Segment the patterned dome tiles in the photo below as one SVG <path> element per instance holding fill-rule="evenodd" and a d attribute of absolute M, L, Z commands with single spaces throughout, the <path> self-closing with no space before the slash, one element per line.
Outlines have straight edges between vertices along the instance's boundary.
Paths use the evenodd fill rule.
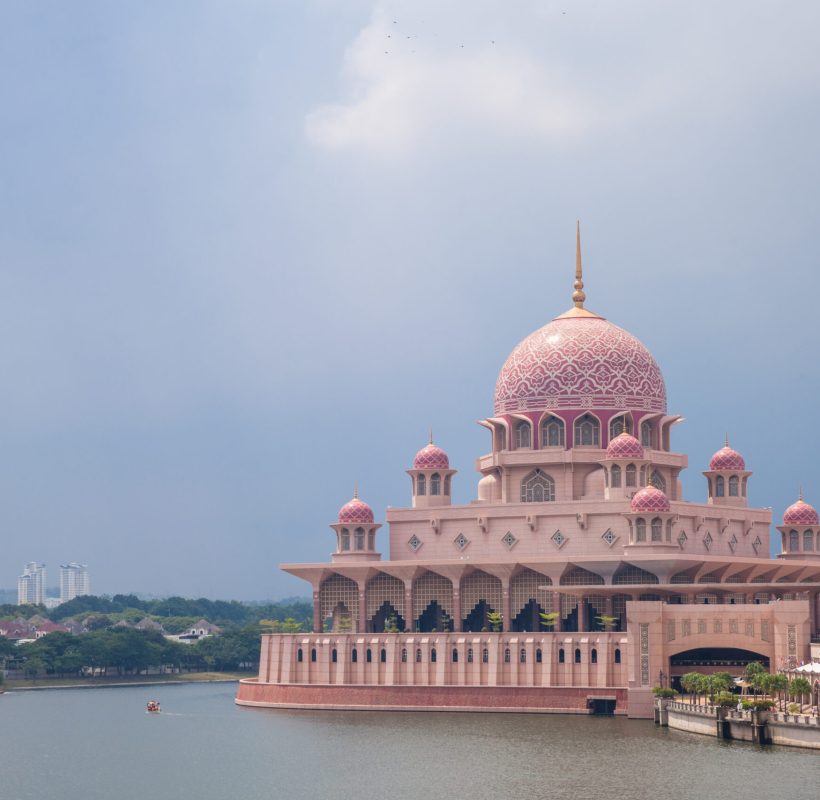
<path fill-rule="evenodd" d="M 783 525 L 805 525 L 814 526 L 820 524 L 820 518 L 815 508 L 801 499 L 789 507 L 784 513 L 783 520 Z"/>
<path fill-rule="evenodd" d="M 640 460 L 644 458 L 644 450 L 639 441 L 633 436 L 627 433 L 623 432 L 610 442 L 607 448 L 607 458 L 612 459 L 633 459 Z"/>
<path fill-rule="evenodd" d="M 745 462 L 740 453 L 730 447 L 725 446 L 715 453 L 712 457 L 709 464 L 709 469 L 712 471 L 730 470 L 735 471 L 745 471 Z"/>
<path fill-rule="evenodd" d="M 370 523 L 374 523 L 374 514 L 370 506 L 356 497 L 355 497 L 339 509 L 338 522 L 347 524 Z"/>
<path fill-rule="evenodd" d="M 516 346 L 500 371 L 495 388 L 495 414 L 550 408 L 613 408 L 624 407 L 666 413 L 666 388 L 660 369 L 647 348 L 634 336 L 600 317 L 557 319 L 531 334 Z"/>
<path fill-rule="evenodd" d="M 419 451 L 416 455 L 413 462 L 413 469 L 438 469 L 445 470 L 449 469 L 449 459 L 445 451 L 431 442 Z"/>
<path fill-rule="evenodd" d="M 670 511 L 670 501 L 664 492 L 653 486 L 648 486 L 636 492 L 631 501 L 631 510 L 633 513 L 666 512 Z"/>

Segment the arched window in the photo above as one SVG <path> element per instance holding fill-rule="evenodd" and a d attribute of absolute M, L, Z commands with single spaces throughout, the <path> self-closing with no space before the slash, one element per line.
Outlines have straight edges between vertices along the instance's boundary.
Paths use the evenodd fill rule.
<path fill-rule="evenodd" d="M 560 648 L 558 652 L 558 662 L 561 663 L 565 663 L 565 652 L 563 648 Z"/>
<path fill-rule="evenodd" d="M 715 493 L 716 497 L 725 497 L 725 480 L 723 476 L 717 476 L 715 482 Z"/>
<path fill-rule="evenodd" d="M 375 531 L 368 531 L 368 550 L 375 550 Z"/>
<path fill-rule="evenodd" d="M 337 649 L 333 648 L 331 652 L 331 659 L 332 663 L 337 663 L 338 658 Z"/>
<path fill-rule="evenodd" d="M 614 652 L 614 663 L 619 664 L 621 663 L 621 652 L 619 648 L 616 648 Z"/>
<path fill-rule="evenodd" d="M 367 648 L 366 651 L 366 663 L 372 663 L 372 652 L 371 648 Z"/>
<path fill-rule="evenodd" d="M 519 659 L 520 663 L 526 663 L 526 649 L 521 647 L 519 655 Z"/>
<path fill-rule="evenodd" d="M 587 413 L 577 419 L 574 425 L 575 433 L 574 441 L 576 446 L 591 446 L 598 447 L 600 440 L 600 423 L 595 417 Z"/>
<path fill-rule="evenodd" d="M 350 534 L 348 528 L 342 528 L 341 533 L 341 551 L 348 551 L 350 548 Z"/>
<path fill-rule="evenodd" d="M 591 663 L 596 664 L 598 663 L 597 649 L 593 648 L 591 651 L 590 658 Z"/>
<path fill-rule="evenodd" d="M 640 429 L 641 439 L 641 443 L 643 447 L 651 449 L 652 447 L 652 424 L 647 421 L 641 423 Z"/>
<path fill-rule="evenodd" d="M 803 536 L 803 551 L 812 551 L 814 548 L 814 535 L 812 531 L 806 529 Z"/>
<path fill-rule="evenodd" d="M 351 652 L 351 659 L 352 663 L 357 663 L 357 649 L 353 648 Z"/>
<path fill-rule="evenodd" d="M 636 533 L 636 542 L 646 542 L 646 521 L 642 518 L 638 518 L 635 523 Z"/>
<path fill-rule="evenodd" d="M 626 466 L 625 475 L 625 485 L 628 487 L 635 487 L 637 482 L 637 472 L 636 468 L 634 464 L 630 464 Z"/>
<path fill-rule="evenodd" d="M 380 662 L 382 663 L 386 663 L 387 657 L 386 649 L 384 648 L 383 647 L 380 651 Z"/>
<path fill-rule="evenodd" d="M 363 528 L 356 528 L 354 532 L 355 542 L 355 550 L 364 550 L 365 532 Z"/>
<path fill-rule="evenodd" d="M 426 494 L 426 479 L 424 474 L 419 474 L 417 477 L 417 495 L 422 496 Z"/>
<path fill-rule="evenodd" d="M 574 652 L 574 663 L 578 664 L 581 663 L 581 650 L 577 647 Z"/>
<path fill-rule="evenodd" d="M 632 433 L 632 422 L 631 418 L 628 414 L 618 416 L 610 421 L 610 440 L 621 434 L 625 429 L 627 433 Z"/>
<path fill-rule="evenodd" d="M 302 648 L 298 648 L 297 651 L 297 662 L 301 663 L 303 660 L 303 652 Z"/>
<path fill-rule="evenodd" d="M 440 495 L 441 479 L 439 473 L 433 473 L 430 477 L 430 495 L 436 496 Z"/>
<path fill-rule="evenodd" d="M 521 492 L 520 496 L 521 502 L 551 502 L 555 500 L 555 487 L 553 479 L 538 468 L 524 478 L 521 484 Z"/>
<path fill-rule="evenodd" d="M 453 648 L 452 653 L 452 662 L 454 663 L 458 663 L 458 650 L 455 648 Z"/>
<path fill-rule="evenodd" d="M 642 466 L 640 470 L 640 484 L 642 487 L 646 485 L 646 474 L 647 470 L 646 466 Z"/>
<path fill-rule="evenodd" d="M 498 432 L 499 450 L 507 450 L 507 428 L 502 426 Z"/>
<path fill-rule="evenodd" d="M 315 648 L 311 648 L 311 662 L 316 662 L 317 658 L 317 653 Z"/>
<path fill-rule="evenodd" d="M 611 488 L 621 488 L 621 467 L 615 463 L 611 468 Z"/>
<path fill-rule="evenodd" d="M 739 496 L 739 478 L 736 476 L 731 476 L 729 479 L 729 497 L 735 497 Z"/>
<path fill-rule="evenodd" d="M 482 662 L 486 664 L 489 660 L 489 656 L 488 649 L 484 648 L 482 652 Z"/>
<path fill-rule="evenodd" d="M 519 421 L 515 427 L 515 436 L 516 448 L 531 448 L 531 427 L 529 423 L 525 421 Z"/>
<path fill-rule="evenodd" d="M 416 663 L 421 663 L 422 657 L 421 649 L 416 649 L 415 659 Z"/>
<path fill-rule="evenodd" d="M 467 655 L 467 662 L 469 663 L 473 663 L 473 658 L 474 658 L 473 654 L 473 650 L 472 648 L 468 648 Z"/>
<path fill-rule="evenodd" d="M 651 477 L 651 481 L 653 486 L 661 491 L 666 492 L 666 484 L 665 480 L 661 474 L 658 470 L 653 470 Z"/>
<path fill-rule="evenodd" d="M 536 651 L 536 663 L 542 663 L 543 657 L 541 648 L 537 648 Z"/>
<path fill-rule="evenodd" d="M 430 658 L 432 663 L 436 663 L 437 659 L 437 652 L 435 648 L 431 648 Z"/>
<path fill-rule="evenodd" d="M 799 552 L 799 535 L 797 531 L 791 530 L 789 533 L 789 552 Z"/>
<path fill-rule="evenodd" d="M 509 648 L 505 648 L 504 655 L 504 663 L 510 663 L 511 653 L 510 655 L 510 650 Z"/>
<path fill-rule="evenodd" d="M 451 488 L 451 475 L 446 475 L 444 479 L 444 495 L 449 497 Z"/>
<path fill-rule="evenodd" d="M 401 661 L 404 663 L 408 662 L 407 661 L 407 651 L 404 647 L 401 651 Z"/>
<path fill-rule="evenodd" d="M 662 520 L 657 517 L 652 519 L 651 524 L 651 542 L 662 542 Z"/>
<path fill-rule="evenodd" d="M 666 539 L 667 543 L 671 543 L 672 539 L 673 523 L 672 519 L 668 519 L 666 527 Z"/>
<path fill-rule="evenodd" d="M 555 447 L 564 446 L 565 441 L 563 420 L 557 417 L 549 416 L 542 421 L 541 430 L 541 447 Z"/>

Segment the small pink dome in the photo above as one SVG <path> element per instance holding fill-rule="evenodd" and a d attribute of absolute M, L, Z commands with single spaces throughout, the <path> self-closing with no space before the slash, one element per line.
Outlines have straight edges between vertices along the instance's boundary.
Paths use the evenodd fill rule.
<path fill-rule="evenodd" d="M 413 469 L 438 469 L 445 470 L 449 469 L 449 459 L 445 451 L 431 442 L 419 451 L 415 456 L 413 464 Z"/>
<path fill-rule="evenodd" d="M 739 471 L 745 471 L 745 463 L 742 455 L 727 445 L 722 448 L 713 455 L 709 464 L 709 470 L 714 471 L 730 470 Z"/>
<path fill-rule="evenodd" d="M 664 492 L 654 486 L 648 486 L 636 492 L 631 501 L 631 512 L 636 513 L 659 512 L 666 512 L 670 511 L 670 501 Z"/>
<path fill-rule="evenodd" d="M 358 498 L 354 496 L 354 498 L 344 505 L 340 510 L 338 516 L 338 522 L 347 524 L 366 523 L 374 523 L 374 514 L 370 506 Z"/>
<path fill-rule="evenodd" d="M 795 503 L 788 507 L 784 513 L 783 520 L 783 525 L 808 525 L 812 526 L 820 524 L 820 519 L 817 512 L 813 506 L 805 502 L 801 498 Z"/>
<path fill-rule="evenodd" d="M 607 459 L 637 459 L 639 460 L 644 458 L 644 450 L 639 441 L 633 436 L 626 432 L 623 432 L 609 442 L 607 449 Z"/>

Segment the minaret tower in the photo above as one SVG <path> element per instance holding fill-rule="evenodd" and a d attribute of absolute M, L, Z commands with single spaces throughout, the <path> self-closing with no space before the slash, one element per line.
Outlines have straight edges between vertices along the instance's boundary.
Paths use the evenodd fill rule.
<path fill-rule="evenodd" d="M 432 430 L 428 444 L 415 455 L 412 469 L 406 470 L 412 481 L 412 508 L 424 508 L 446 506 L 451 505 L 451 478 L 457 471 L 449 468 L 449 459 L 445 451 L 433 443 Z"/>
<path fill-rule="evenodd" d="M 380 560 L 381 556 L 375 549 L 375 535 L 381 525 L 374 522 L 374 515 L 370 506 L 358 498 L 358 489 L 355 487 L 353 498 L 340 509 L 337 522 L 329 526 L 336 532 L 337 542 L 336 552 L 332 556 L 332 561 L 364 561 Z"/>
<path fill-rule="evenodd" d="M 715 453 L 710 460 L 709 469 L 703 473 L 708 482 L 708 503 L 712 505 L 735 506 L 747 507 L 747 481 L 752 472 L 746 470 L 745 462 L 740 453 L 730 447 L 727 433 L 725 441 L 725 446 Z"/>

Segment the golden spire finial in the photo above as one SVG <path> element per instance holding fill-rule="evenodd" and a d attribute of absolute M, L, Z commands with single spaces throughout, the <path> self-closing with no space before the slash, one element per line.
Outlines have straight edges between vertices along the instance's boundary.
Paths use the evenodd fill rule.
<path fill-rule="evenodd" d="M 803 488 L 802 482 L 799 486 L 799 501 L 802 502 L 804 501 Z"/>
<path fill-rule="evenodd" d="M 357 481 L 354 485 L 354 490 L 353 497 L 354 499 L 358 499 L 358 486 Z"/>
<path fill-rule="evenodd" d="M 433 443 L 433 436 L 432 427 L 430 427 L 429 432 L 429 444 L 432 445 Z"/>
<path fill-rule="evenodd" d="M 574 287 L 575 291 L 573 292 L 572 299 L 576 308 L 583 309 L 583 304 L 586 298 L 583 288 L 581 248 L 580 237 L 580 222 L 577 220 L 576 237 L 576 273 Z"/>
<path fill-rule="evenodd" d="M 728 432 L 726 432 L 725 437 L 725 447 L 727 448 L 729 447 Z"/>

